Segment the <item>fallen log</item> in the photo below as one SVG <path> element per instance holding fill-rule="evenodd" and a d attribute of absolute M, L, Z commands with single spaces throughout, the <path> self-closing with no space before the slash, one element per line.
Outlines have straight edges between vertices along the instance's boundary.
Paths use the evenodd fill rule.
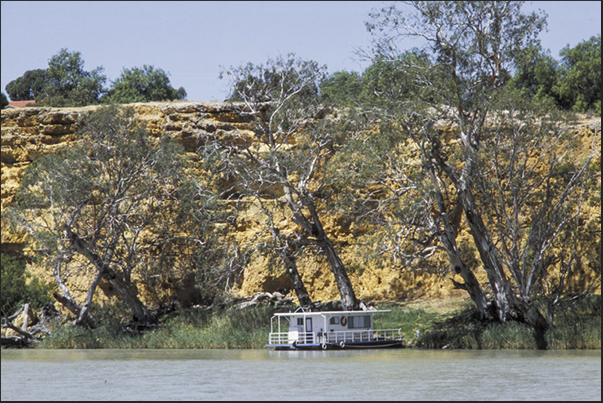
<path fill-rule="evenodd" d="M 26 340 L 25 338 L 16 336 L 1 336 L 0 341 L 0 347 L 3 348 L 24 348 L 28 346 L 29 346 L 29 344 Z"/>
<path fill-rule="evenodd" d="M 40 333 L 53 334 L 46 327 L 41 324 L 37 324 L 31 327 L 30 331 L 28 331 L 29 313 L 30 304 L 26 303 L 14 314 L 10 316 L 10 317 L 3 312 L 4 316 L 4 322 L 1 327 L 3 329 L 10 329 L 19 335 L 17 336 L 1 336 L 0 346 L 3 348 L 22 348 L 30 346 L 31 344 L 39 342 L 39 340 L 35 335 Z M 23 321 L 21 329 L 13 324 L 13 320 L 18 317 L 18 315 L 23 311 Z"/>

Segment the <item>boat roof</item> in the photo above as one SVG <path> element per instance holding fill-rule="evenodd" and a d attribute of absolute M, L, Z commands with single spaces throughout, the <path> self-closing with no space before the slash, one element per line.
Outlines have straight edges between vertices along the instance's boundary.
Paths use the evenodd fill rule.
<path fill-rule="evenodd" d="M 275 313 L 274 316 L 282 316 L 303 315 L 332 315 L 330 316 L 337 315 L 360 314 L 365 314 L 384 313 L 391 312 L 391 310 L 370 310 L 368 311 L 323 311 L 311 312 L 303 311 L 287 312 Z"/>

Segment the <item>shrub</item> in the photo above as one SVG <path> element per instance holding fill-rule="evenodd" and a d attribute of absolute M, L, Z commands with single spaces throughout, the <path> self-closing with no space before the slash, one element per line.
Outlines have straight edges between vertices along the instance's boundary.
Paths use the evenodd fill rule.
<path fill-rule="evenodd" d="M 31 275 L 26 272 L 26 265 L 24 261 L 15 257 L 2 253 L 1 258 L 1 303 L 2 311 L 10 315 L 18 309 L 21 304 L 30 303 L 34 308 L 39 309 L 43 305 L 51 301 L 51 297 L 52 285 L 48 284 L 36 277 Z"/>

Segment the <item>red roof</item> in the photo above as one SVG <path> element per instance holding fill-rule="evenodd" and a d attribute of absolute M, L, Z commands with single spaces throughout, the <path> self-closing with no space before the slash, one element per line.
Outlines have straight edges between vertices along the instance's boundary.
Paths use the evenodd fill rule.
<path fill-rule="evenodd" d="M 34 100 L 26 100 L 24 101 L 13 101 L 9 102 L 9 105 L 15 107 L 19 108 L 24 107 L 29 104 L 35 105 L 36 101 Z"/>

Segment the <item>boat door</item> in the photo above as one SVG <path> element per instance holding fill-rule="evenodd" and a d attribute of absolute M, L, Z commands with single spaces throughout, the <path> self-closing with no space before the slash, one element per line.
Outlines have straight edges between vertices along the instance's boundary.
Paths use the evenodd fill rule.
<path fill-rule="evenodd" d="M 305 328 L 306 334 L 306 343 L 310 344 L 313 343 L 312 323 L 312 318 L 306 318 L 305 324 L 306 330 Z"/>

